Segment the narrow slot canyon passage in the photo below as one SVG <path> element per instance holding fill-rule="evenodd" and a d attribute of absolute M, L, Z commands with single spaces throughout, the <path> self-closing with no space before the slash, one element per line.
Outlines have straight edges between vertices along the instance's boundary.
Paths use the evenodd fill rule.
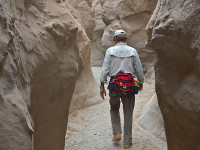
<path fill-rule="evenodd" d="M 200 150 L 200 43 L 200 1 L 182 0 L 55 0 L 0 0 L 0 150 L 119 150 L 128 147 L 133 150 Z M 123 135 L 124 119 L 122 103 L 120 109 L 122 132 L 122 138 L 120 142 L 112 142 L 112 129 L 110 113 L 109 92 L 106 84 L 107 96 L 105 100 L 100 99 L 100 77 L 102 64 L 107 50 L 111 53 L 109 48 L 114 46 L 117 41 L 114 37 L 115 30 L 123 30 L 127 44 L 124 49 L 133 54 L 120 56 L 124 53 L 121 48 L 117 57 L 131 57 L 140 58 L 141 62 L 133 60 L 127 61 L 119 61 L 130 64 L 128 73 L 139 74 L 143 82 L 142 66 L 145 75 L 144 88 L 136 96 L 135 105 L 133 115 L 132 145 L 129 140 L 123 143 Z M 133 78 L 129 76 L 129 90 L 133 90 Z M 131 64 L 139 64 L 137 70 Z M 105 90 L 101 83 L 101 91 Z M 131 112 L 133 107 L 129 105 L 129 109 Z M 126 45 L 121 41 L 121 45 Z M 127 139 L 131 137 L 127 134 Z M 111 76 L 115 76 L 114 72 Z"/>
<path fill-rule="evenodd" d="M 65 140 L 66 140 L 65 150 L 119 150 L 123 149 L 123 139 L 119 142 L 112 142 L 112 129 L 110 115 L 110 106 L 109 102 L 108 89 L 107 91 L 107 95 L 106 99 L 99 102 L 99 103 L 73 112 L 69 115 L 68 126 Z M 136 97 L 135 106 L 133 116 L 133 143 L 132 150 L 167 150 L 167 146 L 166 142 L 158 138 L 149 131 L 142 128 L 138 123 L 138 118 L 140 117 L 144 107 L 147 103 L 152 97 L 155 93 L 155 81 L 151 79 L 146 79 L 144 84 L 144 88 Z M 99 82 L 100 79 L 101 67 L 92 67 L 93 72 L 96 82 Z M 124 121 L 122 103 L 121 104 L 120 111 L 121 120 L 122 128 Z"/>
<path fill-rule="evenodd" d="M 122 4 L 120 0 L 116 1 L 106 0 L 104 1 L 94 0 L 92 4 L 95 14 L 95 27 L 93 31 L 93 38 L 91 42 L 91 52 L 90 59 L 93 75 L 95 80 L 93 85 L 97 85 L 97 91 L 95 91 L 93 95 L 97 95 L 97 103 L 92 103 L 92 105 L 85 106 L 75 109 L 69 114 L 68 122 L 68 126 L 65 139 L 65 150 L 115 150 L 123 149 L 123 139 L 119 142 L 112 142 L 112 128 L 110 115 L 109 92 L 107 89 L 107 96 L 105 100 L 101 100 L 99 96 L 99 90 L 101 69 L 106 51 L 109 47 L 114 46 L 113 37 L 114 31 L 118 29 L 124 29 L 127 33 L 128 41 L 127 39 L 127 44 L 135 48 L 139 54 L 141 59 L 146 78 L 144 85 L 144 89 L 136 96 L 133 120 L 133 147 L 130 149 L 139 150 L 167 150 L 167 146 L 166 141 L 163 122 L 160 111 L 157 104 L 153 103 L 153 100 L 155 96 L 155 78 L 153 65 L 154 63 L 154 53 L 152 49 L 146 47 L 147 36 L 145 29 L 156 6 L 157 1 L 136 1 L 133 4 L 130 0 Z M 121 102 L 120 109 L 122 131 L 124 125 L 123 106 Z M 72 100 L 71 106 L 77 105 L 79 100 Z M 85 95 L 83 93 L 75 89 L 77 95 Z M 90 88 L 85 93 L 93 93 Z M 152 104 L 156 105 L 152 109 Z M 108 85 L 105 85 L 106 90 Z M 146 104 L 148 108 L 145 108 Z M 123 136 L 123 131 L 122 132 L 122 138 Z M 80 85 L 80 87 L 84 84 Z"/>

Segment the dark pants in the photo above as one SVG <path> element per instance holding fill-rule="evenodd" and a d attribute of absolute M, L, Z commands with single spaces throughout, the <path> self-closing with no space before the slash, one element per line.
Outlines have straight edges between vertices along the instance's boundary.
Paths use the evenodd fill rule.
<path fill-rule="evenodd" d="M 115 92 L 111 92 L 109 93 L 110 97 L 110 110 L 112 126 L 113 130 L 113 134 L 118 133 L 122 134 L 121 126 L 119 110 L 120 106 L 120 98 L 123 104 L 124 120 L 124 144 L 127 145 L 131 144 L 132 142 L 132 124 L 133 112 L 135 101 L 135 95 L 130 97 L 124 96 L 123 93 L 116 94 Z"/>

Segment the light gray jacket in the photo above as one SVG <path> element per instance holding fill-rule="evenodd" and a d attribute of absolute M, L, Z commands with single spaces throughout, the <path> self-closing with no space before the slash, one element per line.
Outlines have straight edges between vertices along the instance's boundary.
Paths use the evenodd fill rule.
<path fill-rule="evenodd" d="M 144 75 L 141 62 L 138 54 L 136 50 L 133 48 L 129 46 L 128 47 L 126 43 L 118 43 L 120 44 L 116 44 L 115 46 L 108 49 L 105 56 L 102 68 L 102 74 L 101 72 L 100 82 L 106 83 L 107 81 L 107 76 L 115 76 L 118 72 L 131 73 L 133 76 L 134 77 L 136 76 L 139 81 L 139 82 L 143 83 L 144 81 Z"/>

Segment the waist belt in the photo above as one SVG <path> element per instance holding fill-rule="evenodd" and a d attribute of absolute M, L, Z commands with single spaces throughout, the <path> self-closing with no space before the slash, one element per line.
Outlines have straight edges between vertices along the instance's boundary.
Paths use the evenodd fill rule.
<path fill-rule="evenodd" d="M 137 80 L 134 80 L 132 74 L 120 72 L 114 76 L 112 76 L 109 83 L 108 88 L 111 92 L 115 91 L 117 93 L 123 93 L 124 95 L 128 95 L 130 96 L 136 94 L 138 94 L 139 84 Z"/>

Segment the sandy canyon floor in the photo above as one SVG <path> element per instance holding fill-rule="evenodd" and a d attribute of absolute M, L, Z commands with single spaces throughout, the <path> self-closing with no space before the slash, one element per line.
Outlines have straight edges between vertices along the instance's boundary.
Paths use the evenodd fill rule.
<path fill-rule="evenodd" d="M 68 150 L 119 150 L 123 149 L 123 139 L 119 142 L 112 143 L 112 132 L 109 107 L 109 96 L 107 96 L 105 101 L 101 101 L 97 104 L 74 112 L 70 114 L 69 119 L 68 129 L 66 133 L 66 144 L 65 149 Z M 136 100 L 134 112 L 133 125 L 133 143 L 132 150 L 167 150 L 166 142 L 164 142 L 153 135 L 149 131 L 145 130 L 138 125 L 137 120 L 141 114 L 142 111 L 146 103 L 150 100 L 153 95 L 155 91 L 155 84 L 153 80 L 146 79 L 145 82 L 143 91 L 136 95 Z M 99 67 L 93 67 L 93 72 L 96 80 L 99 81 L 99 79 L 101 68 Z M 120 110 L 122 127 L 123 127 L 123 109 L 121 106 Z"/>

